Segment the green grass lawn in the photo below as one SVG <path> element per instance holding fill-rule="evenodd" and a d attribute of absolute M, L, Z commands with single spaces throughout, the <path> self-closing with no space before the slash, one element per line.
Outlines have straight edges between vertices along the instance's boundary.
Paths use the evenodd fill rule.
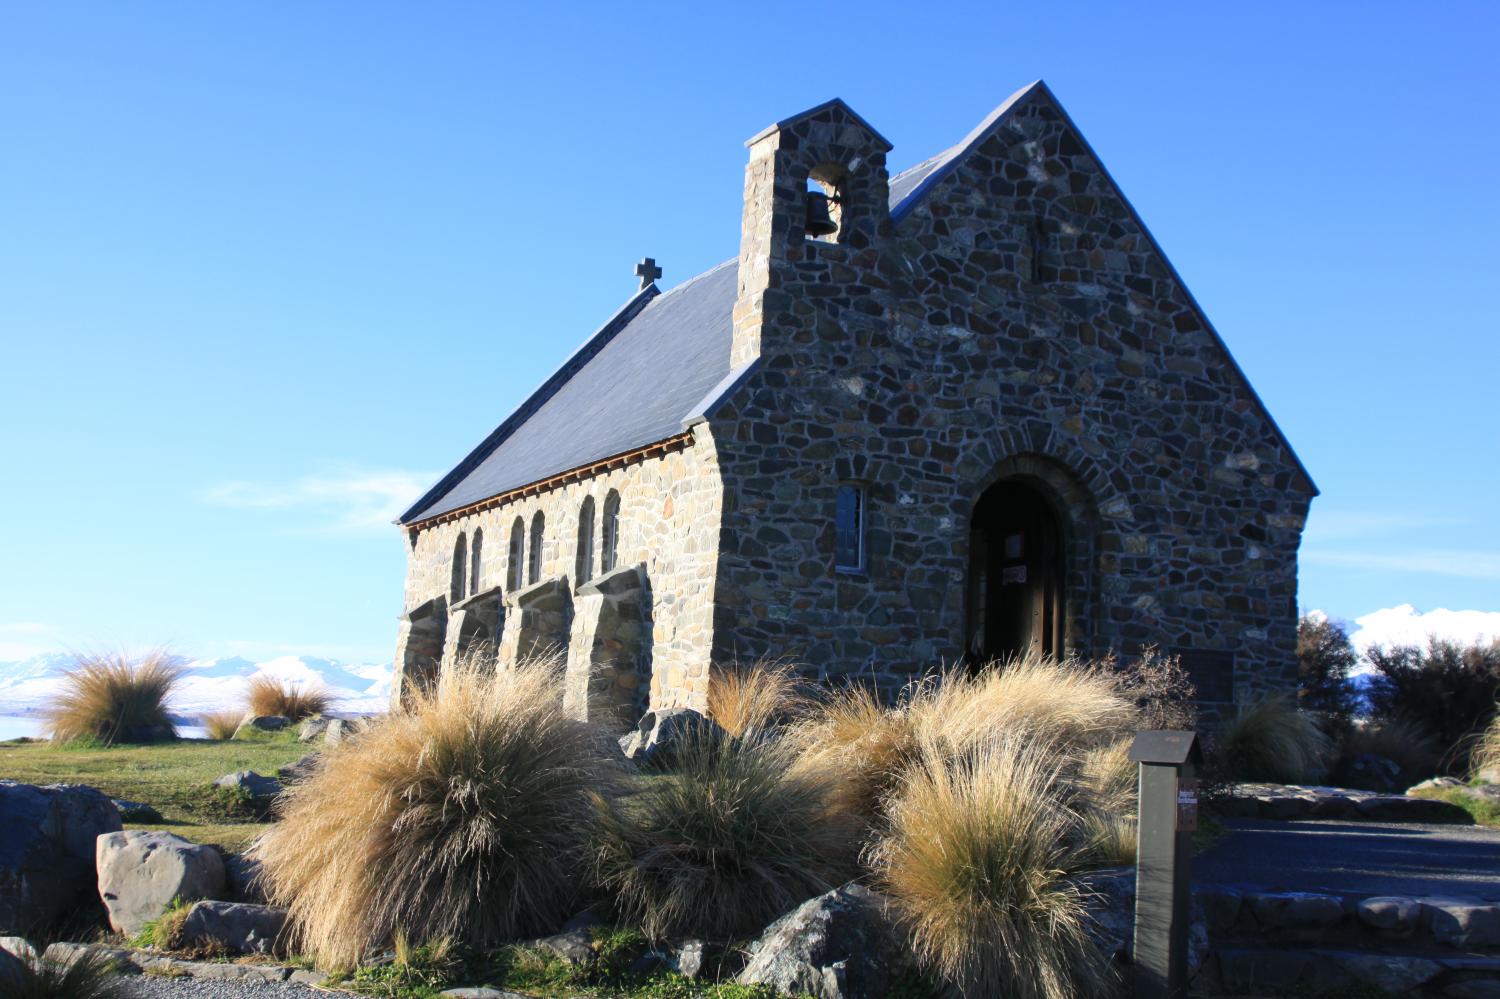
<path fill-rule="evenodd" d="M 226 774 L 246 769 L 274 777 L 276 769 L 312 751 L 312 747 L 297 742 L 294 731 L 257 741 L 226 741 L 188 740 L 148 745 L 125 745 L 106 748 L 79 748 L 27 741 L 0 742 L 0 777 L 33 784 L 76 783 L 94 787 L 112 797 L 148 803 L 162 814 L 166 822 L 152 825 L 127 824 L 126 828 L 149 828 L 174 832 L 196 842 L 211 843 L 238 852 L 266 826 L 211 789 L 211 781 Z"/>
<path fill-rule="evenodd" d="M 1462 808 L 1470 814 L 1477 825 L 1492 827 L 1500 827 L 1500 805 L 1494 801 L 1467 793 L 1464 787 L 1441 787 L 1424 789 L 1415 793 L 1416 797 L 1436 798 L 1447 801 Z"/>

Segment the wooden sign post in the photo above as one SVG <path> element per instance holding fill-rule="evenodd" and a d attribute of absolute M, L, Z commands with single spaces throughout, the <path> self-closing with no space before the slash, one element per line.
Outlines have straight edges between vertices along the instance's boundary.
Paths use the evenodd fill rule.
<path fill-rule="evenodd" d="M 1144 731 L 1137 733 L 1128 756 L 1139 764 L 1137 875 L 1133 953 L 1137 999 L 1184 999 L 1187 994 L 1187 953 L 1190 923 L 1190 892 L 1191 836 L 1196 827 L 1198 802 L 1195 769 L 1201 758 L 1195 733 L 1182 731 Z"/>

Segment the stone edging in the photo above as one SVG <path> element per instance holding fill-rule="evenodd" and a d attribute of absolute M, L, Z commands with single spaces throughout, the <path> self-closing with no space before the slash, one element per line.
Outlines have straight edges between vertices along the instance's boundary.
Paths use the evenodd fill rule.
<path fill-rule="evenodd" d="M 273 983 L 292 982 L 307 985 L 320 985 L 328 977 L 320 972 L 272 964 L 240 964 L 223 962 L 186 961 L 152 951 L 110 947 L 104 945 L 60 942 L 49 945 L 43 956 L 45 960 L 67 965 L 86 953 L 100 954 L 110 959 L 121 973 L 163 975 L 169 977 L 188 977 L 211 980 Z"/>
<path fill-rule="evenodd" d="M 1320 819 L 1396 822 L 1473 824 L 1473 819 L 1463 808 L 1443 800 L 1312 785 L 1238 784 L 1217 809 L 1228 817 L 1283 820 Z"/>

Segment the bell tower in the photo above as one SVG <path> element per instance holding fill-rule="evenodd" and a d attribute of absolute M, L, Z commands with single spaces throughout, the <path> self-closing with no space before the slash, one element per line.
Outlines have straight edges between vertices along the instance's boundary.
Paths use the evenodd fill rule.
<path fill-rule="evenodd" d="M 836 263 L 850 264 L 862 253 L 876 247 L 890 230 L 887 155 L 892 145 L 841 100 L 835 99 L 766 128 L 746 143 L 750 153 L 746 172 L 731 367 L 738 367 L 760 356 L 779 330 L 791 334 L 786 324 L 808 284 L 828 285 Z"/>

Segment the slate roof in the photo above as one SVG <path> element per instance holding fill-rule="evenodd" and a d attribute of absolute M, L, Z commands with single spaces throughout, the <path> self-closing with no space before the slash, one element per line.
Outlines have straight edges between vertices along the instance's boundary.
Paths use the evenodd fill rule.
<path fill-rule="evenodd" d="M 636 294 L 489 436 L 396 521 L 404 525 L 431 519 L 569 471 L 667 440 L 699 420 L 748 372 L 749 366 L 731 371 L 732 310 L 737 296 L 737 260 L 727 261 L 662 294 L 654 284 Z M 897 222 L 911 211 L 1013 107 L 1034 91 L 1051 94 L 1040 80 L 1017 91 L 955 145 L 889 179 L 891 218 Z M 1316 494 L 1312 480 L 1217 333 L 1168 261 L 1174 277 L 1228 360 Z M 1132 206 L 1129 210 L 1163 260 L 1167 260 Z"/>

